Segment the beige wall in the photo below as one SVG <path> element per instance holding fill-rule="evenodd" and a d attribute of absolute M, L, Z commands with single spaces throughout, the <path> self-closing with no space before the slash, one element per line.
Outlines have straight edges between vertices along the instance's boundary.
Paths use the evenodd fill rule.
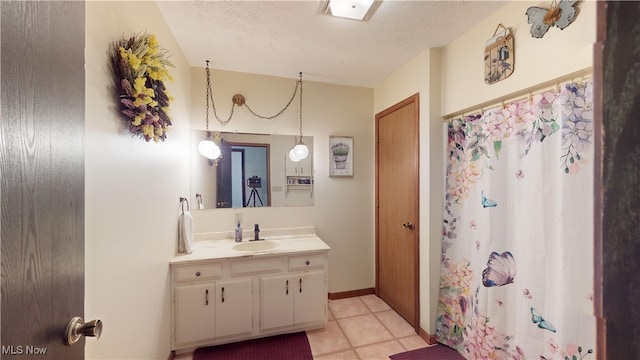
<path fill-rule="evenodd" d="M 507 4 L 445 48 L 438 50 L 426 50 L 375 88 L 374 97 L 374 112 L 378 113 L 416 92 L 420 93 L 420 251 L 420 326 L 431 335 L 435 334 L 439 280 L 440 251 L 444 189 L 444 140 L 446 135 L 443 118 L 449 114 L 479 110 L 481 104 L 499 101 L 524 90 L 590 68 L 592 63 L 592 50 L 595 39 L 595 1 L 582 2 L 579 6 L 580 12 L 574 23 L 564 30 L 553 28 L 541 39 L 531 38 L 525 12 L 528 7 L 541 5 L 536 2 L 516 1 Z M 515 35 L 515 72 L 508 78 L 494 85 L 485 85 L 483 73 L 483 57 L 485 41 L 492 36 L 498 23 L 513 28 Z"/>
<path fill-rule="evenodd" d="M 104 323 L 104 332 L 99 340 L 87 339 L 85 352 L 88 359 L 166 359 L 170 351 L 169 330 L 170 324 L 168 259 L 173 256 L 176 242 L 179 197 L 188 194 L 189 174 L 188 149 L 191 87 L 189 68 L 172 35 L 164 23 L 154 2 L 90 2 L 86 4 L 86 58 L 85 190 L 85 319 L 101 318 Z M 160 44 L 172 53 L 171 60 L 176 67 L 170 71 L 175 80 L 166 85 L 175 100 L 170 107 L 173 124 L 164 143 L 145 142 L 130 136 L 116 112 L 108 54 L 109 44 L 121 37 L 144 31 L 155 34 Z"/>
<path fill-rule="evenodd" d="M 442 114 L 450 114 L 462 111 L 478 111 L 480 103 L 491 102 L 530 87 L 557 79 L 592 66 L 592 51 L 595 40 L 595 1 L 588 0 L 578 3 L 578 15 L 573 23 L 562 31 L 556 27 L 550 28 L 543 38 L 537 39 L 530 35 L 530 25 L 525 14 L 529 6 L 549 6 L 538 1 L 515 1 L 506 5 L 459 38 L 443 50 Z M 484 84 L 484 64 L 483 59 L 485 43 L 493 34 L 499 22 L 514 31 L 515 60 L 514 71 L 511 77 L 491 85 Z"/>
<path fill-rule="evenodd" d="M 87 339 L 86 354 L 87 359 L 166 359 L 170 351 L 169 259 L 176 255 L 179 197 L 189 195 L 189 154 L 190 128 L 204 129 L 205 76 L 203 68 L 190 68 L 153 2 L 91 2 L 86 5 L 86 131 L 85 154 L 86 163 L 85 232 L 85 318 L 101 318 L 105 323 L 104 331 L 99 341 Z M 245 224 L 259 223 L 263 229 L 315 225 L 319 236 L 331 246 L 330 258 L 329 291 L 335 292 L 374 287 L 373 248 L 373 195 L 374 181 L 373 158 L 373 89 L 351 87 L 304 81 L 303 133 L 314 137 L 315 205 L 311 207 L 260 208 L 242 210 Z M 173 53 L 171 60 L 177 67 L 170 72 L 176 81 L 166 84 L 175 101 L 170 105 L 173 125 L 164 143 L 146 143 L 129 135 L 114 108 L 108 53 L 109 44 L 122 36 L 144 31 L 156 34 L 161 45 Z M 292 69 L 292 78 L 288 79 L 212 70 L 214 94 L 220 117 L 228 117 L 233 93 L 242 93 L 255 111 L 272 115 L 288 101 L 294 88 L 298 69 Z M 291 108 L 274 121 L 255 120 L 241 107 L 224 131 L 290 134 L 298 134 L 298 108 L 295 100 Z M 329 135 L 354 136 L 354 177 L 333 179 L 328 176 L 329 158 L 328 151 Z M 234 210 L 194 211 L 196 231 L 224 231 L 233 229 Z M 221 129 L 219 124 L 212 122 L 209 129 Z"/>

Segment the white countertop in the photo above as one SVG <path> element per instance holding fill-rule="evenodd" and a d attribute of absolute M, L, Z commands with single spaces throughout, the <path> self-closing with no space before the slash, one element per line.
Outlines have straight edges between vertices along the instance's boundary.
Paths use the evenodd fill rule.
<path fill-rule="evenodd" d="M 309 252 L 322 252 L 330 250 L 330 247 L 311 231 L 308 229 L 315 230 L 312 228 L 298 228 L 288 233 L 283 229 L 267 230 L 261 231 L 260 241 L 254 242 L 246 241 L 254 237 L 247 237 L 245 233 L 243 243 L 236 243 L 231 237 L 233 233 L 219 233 L 197 234 L 195 238 L 199 240 L 194 242 L 195 250 L 190 254 L 179 254 L 170 260 L 170 264 L 177 264 L 200 260 L 219 260 L 233 258 L 249 258 L 258 256 L 291 254 Z M 235 250 L 235 246 L 241 244 L 263 243 L 263 240 L 271 244 L 272 248 L 263 250 L 251 251 Z"/>

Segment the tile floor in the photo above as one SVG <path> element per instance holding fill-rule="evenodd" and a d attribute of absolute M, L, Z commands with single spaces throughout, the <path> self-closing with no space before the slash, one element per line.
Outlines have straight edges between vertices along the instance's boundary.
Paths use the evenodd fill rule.
<path fill-rule="evenodd" d="M 392 309 L 382 300 L 375 295 L 367 295 L 363 296 L 334 300 L 329 300 L 329 308 L 328 321 L 325 328 L 306 332 L 308 337 L 314 359 L 323 360 L 337 360 L 341 359 L 366 360 L 388 359 L 390 355 L 423 347 L 429 346 L 422 338 L 415 333 L 414 328 Z M 192 354 L 175 356 L 175 360 L 192 360 Z"/>
<path fill-rule="evenodd" d="M 329 300 L 329 313 L 327 326 L 322 329 L 307 332 L 308 337 L 314 359 L 356 359 L 360 360 L 387 359 L 390 355 L 422 347 L 429 346 L 422 338 L 416 334 L 413 327 L 394 311 L 382 300 L 373 294 L 363 296 L 333 300 Z"/>

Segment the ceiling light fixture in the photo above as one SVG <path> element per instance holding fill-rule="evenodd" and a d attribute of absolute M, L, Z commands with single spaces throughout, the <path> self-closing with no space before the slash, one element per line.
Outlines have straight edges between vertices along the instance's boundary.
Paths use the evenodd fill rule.
<path fill-rule="evenodd" d="M 381 1 L 367 0 L 328 0 L 325 6 L 323 13 L 338 17 L 339 17 L 364 21 L 368 20 L 379 5 Z"/>

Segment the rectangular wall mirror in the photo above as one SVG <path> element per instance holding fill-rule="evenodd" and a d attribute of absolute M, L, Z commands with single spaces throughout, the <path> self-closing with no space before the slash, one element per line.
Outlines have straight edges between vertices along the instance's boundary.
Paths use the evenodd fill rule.
<path fill-rule="evenodd" d="M 220 133 L 220 147 L 223 155 L 216 161 L 208 160 L 198 152 L 198 143 L 206 138 L 207 132 L 203 130 L 192 130 L 191 135 L 190 163 L 191 187 L 189 200 L 192 210 L 222 208 L 265 207 L 300 206 L 313 206 L 313 137 L 304 135 L 303 140 L 310 150 L 308 158 L 297 162 L 290 161 L 287 153 L 295 144 L 296 137 L 292 135 L 281 135 L 234 133 Z"/>

